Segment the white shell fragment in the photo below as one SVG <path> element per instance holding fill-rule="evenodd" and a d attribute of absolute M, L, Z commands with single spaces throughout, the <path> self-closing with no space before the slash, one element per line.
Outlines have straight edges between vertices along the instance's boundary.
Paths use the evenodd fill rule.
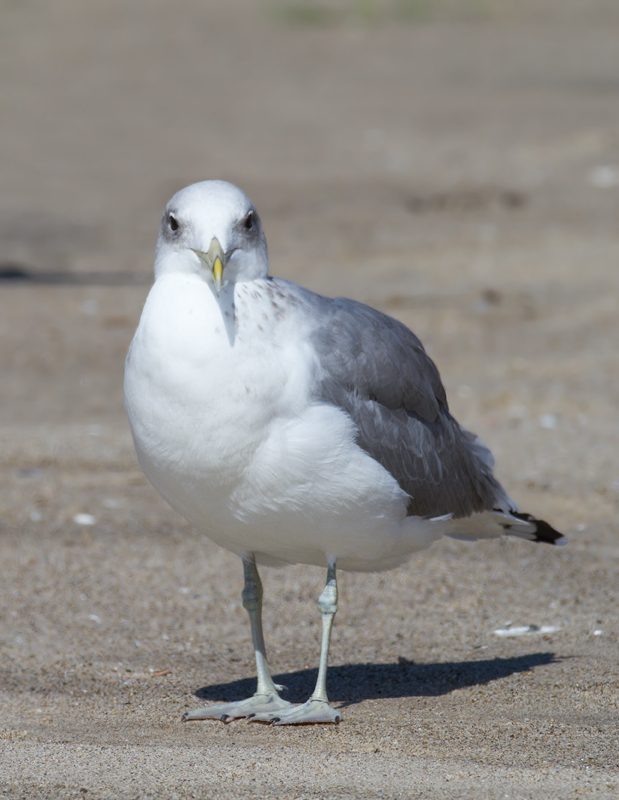
<path fill-rule="evenodd" d="M 73 518 L 74 522 L 79 525 L 90 526 L 96 524 L 96 519 L 93 515 L 85 513 L 77 513 Z"/>
<path fill-rule="evenodd" d="M 517 637 L 532 634 L 546 634 L 553 633 L 559 630 L 559 628 L 555 626 L 538 626 L 533 624 L 525 626 L 512 626 L 508 624 L 493 631 L 495 635 L 503 637 Z"/>

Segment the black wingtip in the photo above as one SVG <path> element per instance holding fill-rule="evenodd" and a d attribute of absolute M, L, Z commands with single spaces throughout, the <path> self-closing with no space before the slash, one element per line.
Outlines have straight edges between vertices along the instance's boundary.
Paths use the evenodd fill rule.
<path fill-rule="evenodd" d="M 514 531 L 514 535 L 524 535 L 528 539 L 535 542 L 540 542 L 557 546 L 562 546 L 568 543 L 567 537 L 557 531 L 549 524 L 543 520 L 538 519 L 529 514 L 515 511 L 511 511 L 510 515 L 517 518 L 530 525 L 534 526 L 534 529 L 523 534 L 519 532 Z M 505 528 L 508 530 L 514 526 L 506 525 Z"/>

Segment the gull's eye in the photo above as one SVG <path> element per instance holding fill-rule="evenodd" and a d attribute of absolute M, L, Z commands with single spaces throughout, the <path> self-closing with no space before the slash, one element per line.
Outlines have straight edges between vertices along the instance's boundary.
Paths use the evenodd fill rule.
<path fill-rule="evenodd" d="M 254 224 L 254 216 L 253 212 L 249 212 L 249 213 L 246 217 L 243 223 L 244 227 L 246 230 L 250 230 L 253 228 Z"/>
<path fill-rule="evenodd" d="M 171 214 L 169 216 L 169 226 L 171 231 L 175 233 L 179 230 L 180 226 L 180 225 L 177 219 Z"/>

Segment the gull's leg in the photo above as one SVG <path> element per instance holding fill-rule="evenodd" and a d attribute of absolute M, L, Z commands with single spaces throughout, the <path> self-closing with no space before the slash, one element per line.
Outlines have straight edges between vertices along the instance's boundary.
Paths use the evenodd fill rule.
<path fill-rule="evenodd" d="M 342 713 L 329 705 L 326 689 L 327 666 L 331 632 L 334 617 L 337 611 L 337 586 L 335 562 L 328 567 L 326 586 L 318 599 L 318 605 L 322 615 L 322 633 L 320 663 L 316 685 L 313 693 L 309 700 L 302 705 L 291 707 L 287 710 L 279 711 L 258 712 L 251 721 L 270 721 L 277 725 L 312 723 L 339 723 L 342 718 Z"/>
<path fill-rule="evenodd" d="M 244 571 L 244 588 L 242 594 L 243 605 L 249 615 L 257 669 L 257 691 L 252 697 L 245 700 L 198 709 L 184 714 L 181 721 L 208 719 L 220 719 L 225 722 L 236 718 L 251 717 L 257 713 L 267 713 L 291 708 L 292 704 L 280 698 L 278 693 L 283 687 L 274 684 L 268 668 L 262 625 L 262 602 L 263 590 L 253 553 L 249 561 L 243 561 Z"/>

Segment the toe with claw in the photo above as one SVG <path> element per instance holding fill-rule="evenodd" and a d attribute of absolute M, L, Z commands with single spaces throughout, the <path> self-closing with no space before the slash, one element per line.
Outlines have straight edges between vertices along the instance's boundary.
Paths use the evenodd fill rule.
<path fill-rule="evenodd" d="M 250 722 L 269 722 L 276 725 L 309 724 L 329 723 L 337 724 L 343 719 L 340 711 L 330 706 L 328 702 L 311 698 L 304 704 L 291 707 L 282 711 L 258 712 L 251 718 Z"/>

